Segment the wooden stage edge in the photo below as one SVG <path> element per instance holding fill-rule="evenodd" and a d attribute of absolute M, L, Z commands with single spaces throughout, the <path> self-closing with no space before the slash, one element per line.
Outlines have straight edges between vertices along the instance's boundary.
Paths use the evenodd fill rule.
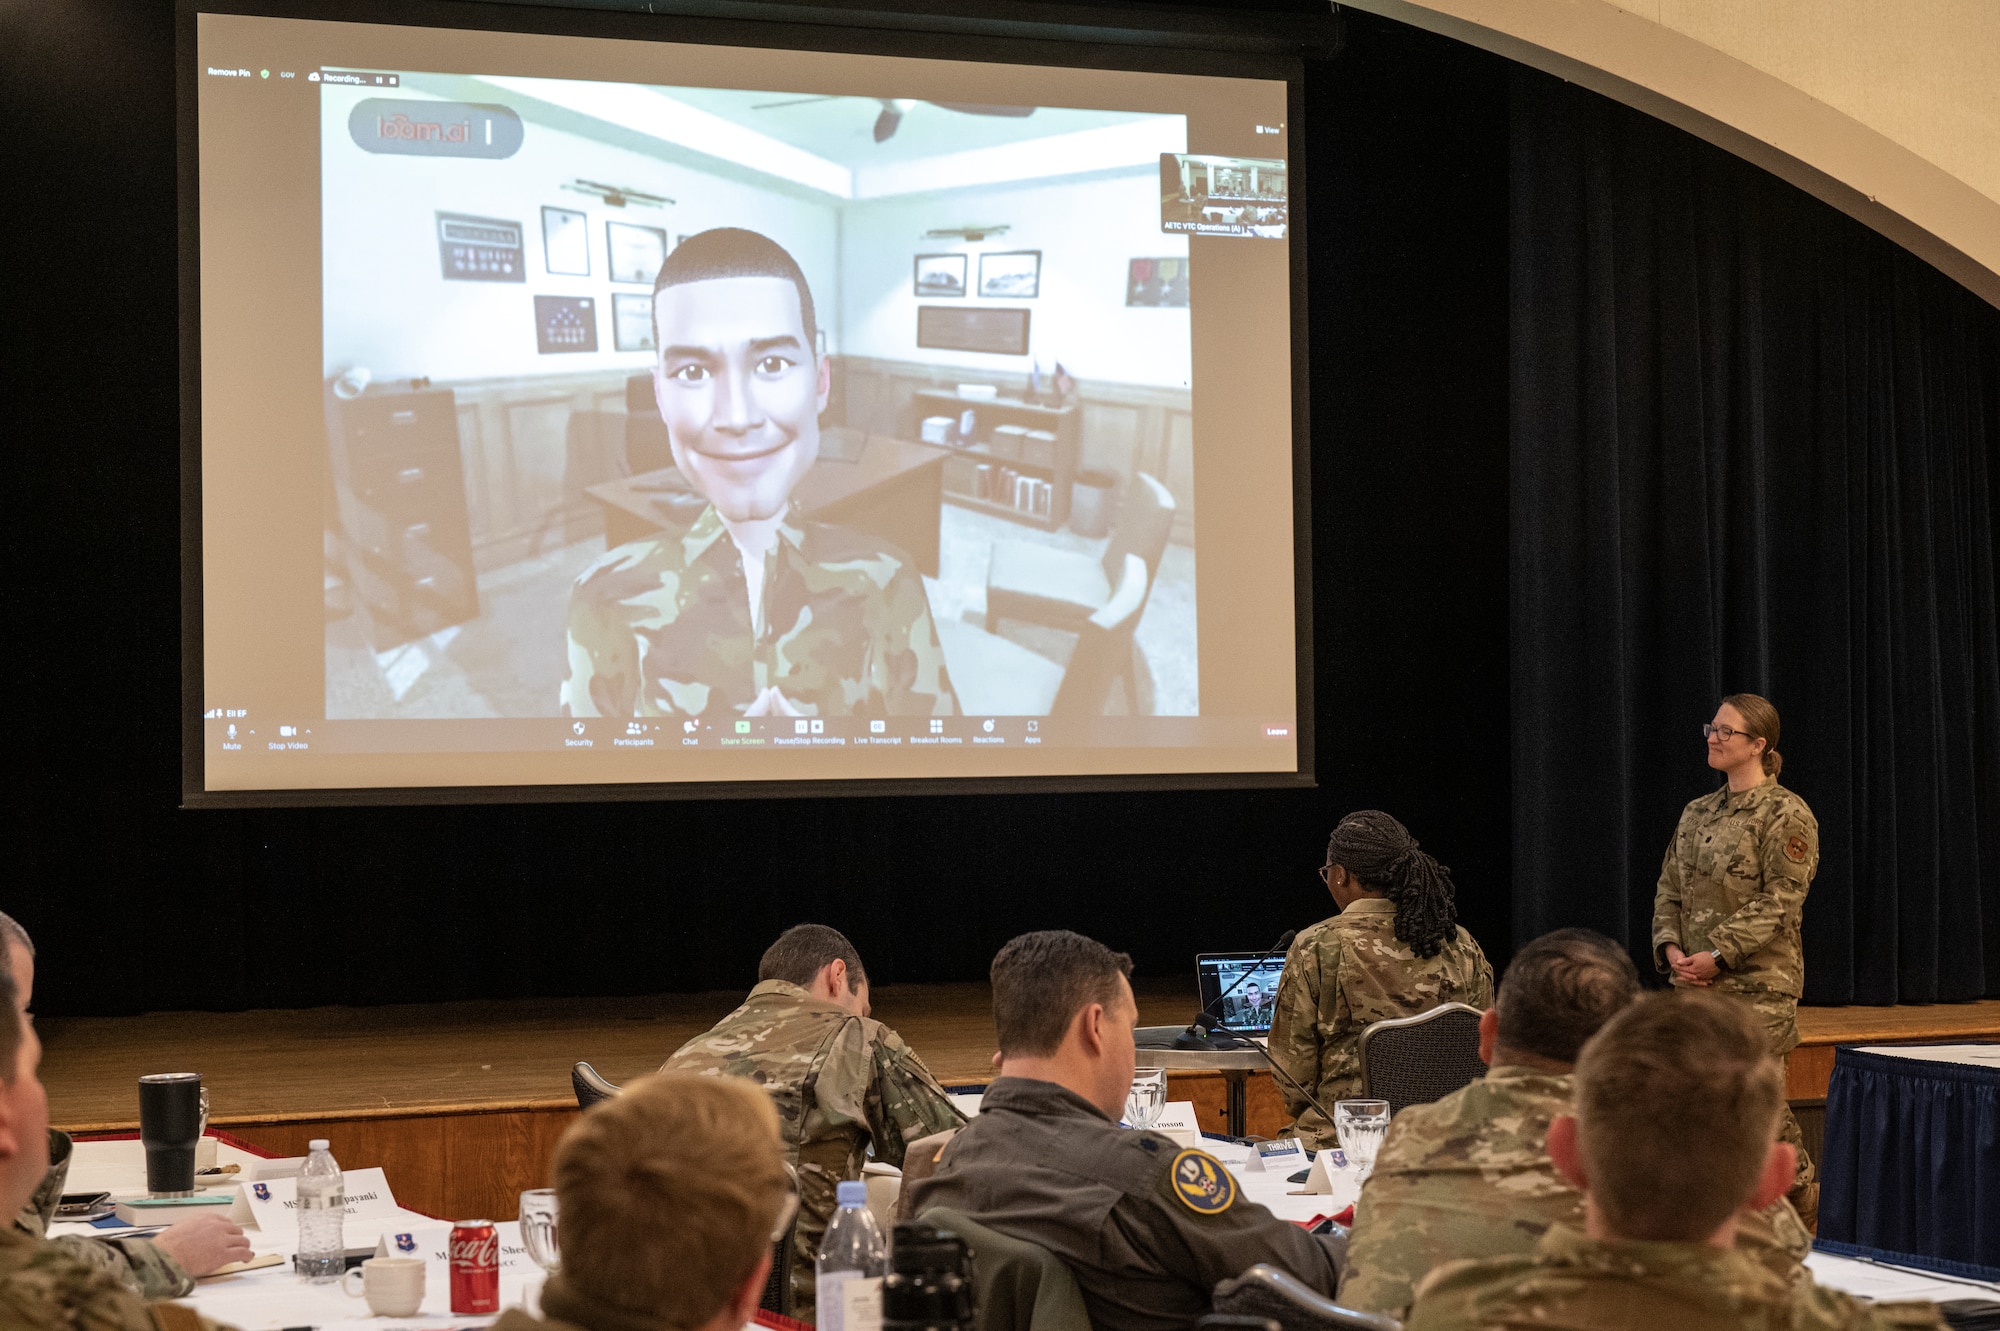
<path fill-rule="evenodd" d="M 198 1071 L 209 1091 L 213 1125 L 280 1155 L 302 1154 L 310 1137 L 327 1137 L 344 1166 L 383 1166 L 401 1203 L 441 1217 L 512 1218 L 520 1190 L 545 1185 L 549 1153 L 576 1112 L 568 1068 L 583 1059 L 620 1084 L 655 1069 L 668 1054 L 733 1008 L 743 995 L 733 992 L 632 998 L 524 1000 L 234 1013 L 158 1013 L 126 1018 L 44 1018 L 39 1021 L 52 1122 L 76 1134 L 136 1129 L 136 1077 L 149 1072 Z M 1802 1044 L 1787 1060 L 1787 1094 L 1808 1107 L 1824 1099 L 1836 1044 L 1945 1042 L 2000 1039 L 2000 1001 L 1928 1006 L 1805 1008 L 1798 1013 Z M 874 995 L 874 1015 L 898 1030 L 946 1086 L 981 1084 L 991 1078 L 992 1024 L 986 985 L 887 986 Z M 1191 981 L 1155 980 L 1138 985 L 1141 1024 L 1181 1024 L 1199 1005 Z M 1220 1131 L 1226 1091 L 1219 1073 L 1170 1076 L 1170 1097 L 1194 1102 L 1203 1127 Z M 1248 1128 L 1268 1134 L 1286 1120 L 1277 1085 L 1268 1074 L 1255 1074 L 1248 1087 Z"/>

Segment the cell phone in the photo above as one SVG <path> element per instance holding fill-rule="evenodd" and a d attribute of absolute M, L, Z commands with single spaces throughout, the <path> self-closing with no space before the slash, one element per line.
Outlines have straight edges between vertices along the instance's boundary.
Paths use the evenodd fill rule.
<path fill-rule="evenodd" d="M 59 1220 L 81 1221 L 98 1218 L 112 1212 L 111 1194 L 107 1191 L 62 1194 L 54 1217 Z"/>

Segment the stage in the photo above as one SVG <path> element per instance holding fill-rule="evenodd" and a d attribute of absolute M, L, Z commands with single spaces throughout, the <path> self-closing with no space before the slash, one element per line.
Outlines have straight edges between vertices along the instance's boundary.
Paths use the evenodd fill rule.
<path fill-rule="evenodd" d="M 52 1018 L 39 1021 L 52 1123 L 76 1134 L 136 1129 L 136 1076 L 150 1072 L 197 1071 L 208 1087 L 213 1125 L 280 1155 L 302 1154 L 311 1137 L 326 1136 L 344 1166 L 385 1168 L 399 1203 L 441 1217 L 513 1218 L 519 1190 L 545 1184 L 548 1156 L 576 1109 L 568 1074 L 573 1062 L 585 1060 L 619 1084 L 657 1068 L 668 1054 L 733 1008 L 743 995 L 733 992 L 616 999 L 527 1000 L 237 1013 L 162 1013 L 126 1018 Z M 1803 1042 L 1787 1062 L 1787 1090 L 1812 1141 L 1817 1138 L 1835 1044 L 2000 1040 L 2000 1001 L 1932 1006 L 1805 1008 L 1798 1015 Z M 994 1037 L 986 985 L 886 986 L 873 995 L 874 1015 L 899 1031 L 947 1087 L 989 1081 Z M 1192 981 L 1143 981 L 1137 986 L 1141 1025 L 1183 1024 L 1199 1004 Z M 1169 1098 L 1194 1101 L 1204 1128 L 1221 1131 L 1226 1091 L 1221 1074 L 1171 1074 Z M 1248 1130 L 1268 1135 L 1285 1120 L 1274 1079 L 1258 1073 L 1248 1087 Z"/>

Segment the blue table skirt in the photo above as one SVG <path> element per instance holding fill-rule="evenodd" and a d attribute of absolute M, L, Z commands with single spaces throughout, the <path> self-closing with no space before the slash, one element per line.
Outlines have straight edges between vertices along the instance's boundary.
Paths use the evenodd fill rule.
<path fill-rule="evenodd" d="M 1838 1047 L 1827 1099 L 1817 1248 L 1836 1254 L 1870 1258 L 1986 1280 L 2000 1279 L 2000 1069 L 1898 1057 Z"/>

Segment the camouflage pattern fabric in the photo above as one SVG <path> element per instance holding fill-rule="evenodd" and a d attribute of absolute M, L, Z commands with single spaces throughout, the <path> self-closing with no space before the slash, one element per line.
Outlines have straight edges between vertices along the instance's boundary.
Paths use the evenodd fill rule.
<path fill-rule="evenodd" d="M 219 1331 L 216 1326 L 184 1306 L 144 1302 L 107 1270 L 75 1261 L 64 1248 L 11 1229 L 0 1230 L 0 1326 L 9 1331 Z"/>
<path fill-rule="evenodd" d="M 956 705 L 921 577 L 906 555 L 871 536 L 826 524 L 784 524 L 766 562 L 762 592 L 763 632 L 754 632 L 742 560 L 715 509 L 709 505 L 687 531 L 624 544 L 594 561 L 576 580 L 568 613 L 568 675 L 560 689 L 561 715 L 583 717 L 681 716 L 733 721 L 772 686 L 806 716 L 953 715 Z"/>
<path fill-rule="evenodd" d="M 144 1299 L 178 1298 L 194 1290 L 194 1281 L 178 1262 L 148 1238 L 100 1238 L 70 1235 L 47 1240 L 80 1264 L 105 1271 Z M 44 1239 L 63 1194 L 73 1147 L 69 1134 L 53 1129 L 49 1133 L 50 1169 L 15 1221 L 15 1229 L 33 1239 Z"/>
<path fill-rule="evenodd" d="M 1358 1043 L 1361 1030 L 1377 1020 L 1420 1014 L 1446 1002 L 1462 1002 L 1483 1009 L 1492 1005 L 1493 970 L 1476 942 L 1461 926 L 1433 958 L 1420 958 L 1393 934 L 1395 905 L 1386 899 L 1362 898 L 1298 935 L 1287 955 L 1268 1044 L 1270 1053 L 1291 1077 L 1311 1090 L 1330 1113 L 1335 1100 L 1362 1096 Z M 1293 1128 L 1310 1146 L 1337 1145 L 1335 1130 L 1297 1091 L 1279 1079 L 1286 1105 L 1296 1120 Z"/>
<path fill-rule="evenodd" d="M 1432 1104 L 1407 1108 L 1396 1116 L 1358 1201 L 1339 1302 L 1353 1308 L 1402 1316 L 1415 1286 L 1430 1270 L 1451 1260 L 1530 1255 L 1539 1239 L 1556 1225 L 1583 1226 L 1583 1195 L 1557 1173 L 1546 1152 L 1547 1130 L 1554 1117 L 1571 1111 L 1573 1076 L 1505 1064 L 1493 1067 L 1484 1078 Z M 1811 1283 L 1804 1263 L 1812 1238 L 1789 1203 L 1782 1199 L 1738 1220 L 1737 1249 L 1789 1283 Z"/>
<path fill-rule="evenodd" d="M 1816 819 L 1803 800 L 1771 777 L 1741 794 L 1726 787 L 1691 801 L 1683 811 L 1658 879 L 1652 935 L 1654 960 L 1661 974 L 1672 974 L 1664 950 L 1670 942 L 1689 954 L 1718 950 L 1722 969 L 1709 987 L 1749 1003 L 1765 1027 L 1773 1056 L 1782 1058 L 1799 1043 L 1795 1008 L 1803 990 L 1802 909 L 1820 858 Z M 1817 1224 L 1818 1173 L 1806 1150 L 1801 1132 L 1787 1105 L 1778 1134 L 1798 1150 L 1798 1167 L 1790 1199 L 1808 1225 Z"/>
<path fill-rule="evenodd" d="M 858 1017 L 786 981 L 772 980 L 757 984 L 741 1007 L 668 1058 L 662 1070 L 741 1076 L 761 1084 L 774 1098 L 789 1158 L 799 1173 L 800 1211 L 794 1234 L 790 1316 L 813 1320 L 815 1267 L 820 1238 L 836 1209 L 836 1183 L 861 1177 L 865 1154 L 872 1145 L 875 1160 L 901 1167 L 908 1143 L 966 1123 L 927 1068 L 894 1031 L 877 1021 Z"/>
<path fill-rule="evenodd" d="M 1869 1303 L 1823 1286 L 1790 1284 L 1738 1252 L 1697 1243 L 1595 1241 L 1566 1226 L 1556 1226 L 1538 1242 L 1533 1255 L 1455 1262 L 1436 1270 L 1420 1284 L 1405 1331 L 1468 1331 L 1472 1329 L 1565 1331 L 1885 1331 L 1889 1328 L 1944 1328 L 1936 1306 L 1926 1303 Z"/>

